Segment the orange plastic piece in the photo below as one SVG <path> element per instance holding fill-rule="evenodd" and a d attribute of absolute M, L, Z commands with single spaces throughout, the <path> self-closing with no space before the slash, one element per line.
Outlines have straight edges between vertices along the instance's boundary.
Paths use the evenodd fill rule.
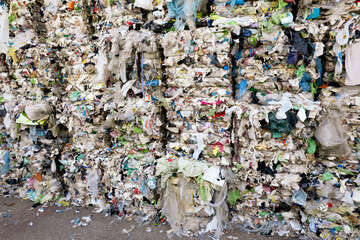
<path fill-rule="evenodd" d="M 323 85 L 318 88 L 327 88 L 328 86 L 328 84 L 323 84 Z"/>
<path fill-rule="evenodd" d="M 68 6 L 70 11 L 72 11 L 74 8 L 74 2 L 72 1 L 70 2 L 69 2 Z"/>
<path fill-rule="evenodd" d="M 41 181 L 41 174 L 39 173 L 36 174 L 36 178 L 40 183 Z"/>

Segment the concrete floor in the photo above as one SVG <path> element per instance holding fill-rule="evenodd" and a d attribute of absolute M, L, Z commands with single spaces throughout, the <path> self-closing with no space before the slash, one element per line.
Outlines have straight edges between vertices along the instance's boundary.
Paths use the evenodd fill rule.
<path fill-rule="evenodd" d="M 128 230 L 137 225 L 133 220 L 117 220 L 117 218 L 112 216 L 106 216 L 102 213 L 93 213 L 91 208 L 69 206 L 67 207 L 48 204 L 32 208 L 33 202 L 12 198 L 5 198 L 0 195 L 0 239 L 21 240 L 91 240 L 104 239 L 151 240 L 168 240 L 167 232 L 170 228 L 167 223 L 156 227 L 151 222 L 147 226 L 137 227 L 129 234 L 123 233 L 124 228 Z M 238 231 L 229 231 L 220 239 L 236 239 L 241 240 L 245 239 L 264 240 L 290 240 L 299 238 L 289 238 L 276 236 L 268 237 L 255 234 L 250 234 Z M 76 224 L 71 222 L 79 218 L 90 216 L 92 220 L 87 226 L 81 227 L 72 227 Z M 182 239 L 194 239 L 199 240 L 198 237 L 187 238 L 183 237 Z M 211 239 L 207 233 L 203 239 Z M 173 239 L 180 239 L 179 238 L 173 235 Z M 146 231 L 150 226 L 151 232 Z M 79 209 L 79 213 L 75 212 Z"/>

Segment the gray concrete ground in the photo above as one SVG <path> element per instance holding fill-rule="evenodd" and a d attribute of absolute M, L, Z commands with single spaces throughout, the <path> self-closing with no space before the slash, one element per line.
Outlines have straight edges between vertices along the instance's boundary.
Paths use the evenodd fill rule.
<path fill-rule="evenodd" d="M 32 208 L 33 202 L 12 198 L 5 198 L 0 195 L 0 240 L 68 240 L 90 240 L 105 239 L 154 240 L 168 240 L 167 232 L 170 228 L 167 223 L 156 227 L 152 222 L 145 226 L 137 227 L 129 234 L 123 233 L 124 228 L 128 230 L 137 225 L 133 220 L 118 220 L 113 216 L 106 216 L 102 213 L 96 213 L 92 212 L 92 208 L 70 206 L 66 207 L 62 206 L 60 207 L 50 204 Z M 241 240 L 245 239 L 264 240 L 290 240 L 299 238 L 289 238 L 276 236 L 268 237 L 255 234 L 250 234 L 238 231 L 229 231 L 220 239 L 236 239 Z M 71 222 L 79 218 L 90 216 L 92 220 L 87 226 L 81 227 L 72 227 L 76 224 Z M 186 236 L 180 239 L 199 239 L 198 237 L 187 238 Z M 204 240 L 211 239 L 206 233 Z M 150 226 L 151 232 L 146 231 Z M 181 238 L 175 237 L 172 239 L 179 239 Z M 75 210 L 79 210 L 78 214 Z"/>

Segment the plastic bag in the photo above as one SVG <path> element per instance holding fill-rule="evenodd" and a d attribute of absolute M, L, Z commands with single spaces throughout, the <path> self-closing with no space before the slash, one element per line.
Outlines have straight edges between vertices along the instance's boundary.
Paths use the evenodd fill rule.
<path fill-rule="evenodd" d="M 153 10 L 153 7 L 154 9 L 152 2 L 154 1 L 150 0 L 135 0 L 135 2 L 134 6 L 137 7 L 142 8 L 148 10 Z"/>
<path fill-rule="evenodd" d="M 346 50 L 345 66 L 346 70 L 346 79 L 345 84 L 347 85 L 351 85 L 351 86 L 360 84 L 360 77 L 359 79 L 360 73 L 360 69 L 358 66 L 358 64 L 360 60 L 360 42 L 349 45 L 347 45 Z"/>
<path fill-rule="evenodd" d="M 183 30 L 185 25 L 185 20 L 191 30 L 195 27 L 194 19 L 195 20 L 197 9 L 200 3 L 200 0 L 174 0 L 168 3 L 168 17 L 171 18 L 175 17 L 176 19 L 175 27 L 178 29 Z"/>
<path fill-rule="evenodd" d="M 106 86 L 106 82 L 110 75 L 110 73 L 107 68 L 108 66 L 108 59 L 105 50 L 101 50 L 99 55 L 98 62 L 96 65 L 96 69 L 98 73 L 98 74 L 96 78 L 93 83 L 93 87 L 96 89 L 100 89 L 105 87 Z"/>
<path fill-rule="evenodd" d="M 314 154 L 316 151 L 316 145 L 315 141 L 311 138 L 308 139 L 308 144 L 307 153 L 312 154 Z"/>
<path fill-rule="evenodd" d="M 337 75 L 341 74 L 342 70 L 342 53 L 341 46 L 336 42 L 333 47 L 333 50 L 336 56 L 336 62 L 335 71 L 335 75 Z"/>
<path fill-rule="evenodd" d="M 294 193 L 292 197 L 292 202 L 293 202 L 302 206 L 306 206 L 306 202 L 307 196 L 306 192 L 305 192 L 301 189 L 299 190 L 294 192 Z"/>
<path fill-rule="evenodd" d="M 49 13 L 50 12 L 54 14 L 57 12 L 58 8 L 58 0 L 51 0 L 49 5 L 47 9 Z"/>
<path fill-rule="evenodd" d="M 241 99 L 241 97 L 245 95 L 246 91 L 246 88 L 248 84 L 246 80 L 244 78 L 238 85 L 237 83 L 236 89 L 237 87 L 236 94 L 236 99 Z"/>
<path fill-rule="evenodd" d="M 119 112 L 117 115 L 117 117 L 119 120 L 130 121 L 132 120 L 134 115 L 133 106 L 130 104 L 126 105 L 123 109 L 122 108 L 123 112 Z"/>
<path fill-rule="evenodd" d="M 50 191 L 53 193 L 57 192 L 60 188 L 61 190 L 61 182 L 54 178 L 52 180 L 51 178 L 49 185 L 50 183 Z"/>
<path fill-rule="evenodd" d="M 0 38 L 0 52 L 5 53 L 6 53 L 7 49 L 7 47 L 6 45 L 9 40 L 9 21 L 6 7 L 2 12 L 1 10 L 0 25 L 0 33 L 1 31 Z"/>
<path fill-rule="evenodd" d="M 343 87 L 339 89 L 339 94 L 336 99 L 334 104 L 336 105 L 338 109 L 341 109 L 341 105 L 343 101 L 347 98 L 351 96 L 356 95 L 360 93 L 360 87 L 358 86 L 354 86 L 352 87 Z"/>
<path fill-rule="evenodd" d="M 124 98 L 126 97 L 127 93 L 131 88 L 133 84 L 134 84 L 136 80 L 132 80 L 127 82 L 121 87 L 121 86 L 120 82 L 116 83 L 115 88 L 115 92 L 114 101 L 118 106 L 122 106 L 126 103 L 124 103 Z"/>
<path fill-rule="evenodd" d="M 173 182 L 179 186 L 172 184 L 171 181 L 167 181 L 167 184 L 164 195 L 164 203 L 163 207 L 161 211 L 167 218 L 167 220 L 175 234 L 179 236 L 183 233 L 181 226 L 184 222 L 184 208 L 187 204 L 183 194 L 186 194 L 189 190 L 184 187 L 184 182 L 177 178 L 172 178 Z"/>
<path fill-rule="evenodd" d="M 46 103 L 37 103 L 39 104 L 34 104 L 30 106 L 26 106 L 25 108 L 25 112 L 30 120 L 36 121 L 37 120 L 43 119 L 47 117 L 52 113 L 52 109 L 50 105 Z"/>
<path fill-rule="evenodd" d="M 237 189 L 235 190 L 230 190 L 229 193 L 229 201 L 231 205 L 235 205 L 237 200 L 241 198 L 241 194 L 239 190 Z"/>
<path fill-rule="evenodd" d="M 350 149 L 345 138 L 346 134 L 341 125 L 341 119 L 340 121 L 341 111 L 330 110 L 327 112 L 323 113 L 324 115 L 323 119 L 319 127 L 317 127 L 315 132 L 315 136 L 321 145 L 320 149 L 322 154 L 329 156 L 343 156 L 347 155 L 350 151 Z"/>
<path fill-rule="evenodd" d="M 223 233 L 224 226 L 227 224 L 228 220 L 228 207 L 225 201 L 227 195 L 228 189 L 226 182 L 222 188 L 221 187 L 220 193 L 218 190 L 215 199 L 215 203 L 213 204 L 210 203 L 210 206 L 215 208 L 216 215 L 215 215 L 213 219 L 207 226 L 205 232 L 216 230 L 214 234 L 215 239 L 220 239 L 220 238 Z"/>
<path fill-rule="evenodd" d="M 87 180 L 86 186 L 87 190 L 93 194 L 94 196 L 98 195 L 99 191 L 98 188 L 98 184 L 99 176 L 97 172 L 97 170 L 96 168 L 91 171 L 88 172 L 88 177 L 87 175 L 88 182 Z"/>
<path fill-rule="evenodd" d="M 350 21 L 346 23 L 344 27 L 340 30 L 339 31 L 336 36 L 336 43 L 340 45 L 341 46 L 346 45 L 349 39 L 349 27 Z"/>
<path fill-rule="evenodd" d="M 267 127 L 269 130 L 287 134 L 288 135 L 295 127 L 297 122 L 297 118 L 295 114 L 290 111 L 289 110 L 286 114 L 287 118 L 285 119 L 277 119 L 275 113 L 271 112 L 268 114 L 269 122 L 270 122 L 268 126 Z"/>

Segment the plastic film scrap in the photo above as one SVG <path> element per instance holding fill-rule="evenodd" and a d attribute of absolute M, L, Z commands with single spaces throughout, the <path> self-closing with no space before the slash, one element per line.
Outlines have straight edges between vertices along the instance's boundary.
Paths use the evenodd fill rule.
<path fill-rule="evenodd" d="M 72 203 L 95 206 L 98 211 L 124 217 L 133 216 L 141 224 L 148 221 L 168 222 L 176 235 L 202 236 L 208 234 L 219 240 L 225 229 L 235 228 L 243 231 L 282 236 L 305 236 L 315 239 L 358 239 L 360 215 L 359 132 L 360 81 L 359 74 L 360 2 L 347 0 L 283 0 L 275 1 L 239 0 L 223 1 L 192 0 L 152 1 L 144 0 L 94 1 L 26 1 L 0 1 L 0 141 L 1 192 L 5 195 L 18 196 L 37 202 Z"/>

